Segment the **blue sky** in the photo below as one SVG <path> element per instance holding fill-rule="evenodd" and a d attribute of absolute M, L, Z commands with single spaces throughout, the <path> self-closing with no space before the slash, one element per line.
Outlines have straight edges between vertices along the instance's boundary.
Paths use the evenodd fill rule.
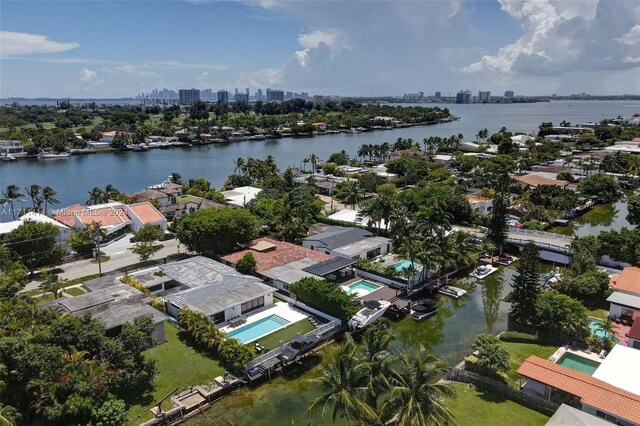
<path fill-rule="evenodd" d="M 254 1 L 224 2 L 199 0 L 183 1 L 1 1 L 0 6 L 1 49 L 0 96 L 27 96 L 120 97 L 164 87 L 175 89 L 187 87 L 222 89 L 272 87 L 326 94 L 363 95 L 401 94 L 407 92 L 454 92 L 462 88 L 500 93 L 509 88 L 524 94 L 589 92 L 596 93 L 640 93 L 640 1 L 559 0 L 399 1 Z"/>

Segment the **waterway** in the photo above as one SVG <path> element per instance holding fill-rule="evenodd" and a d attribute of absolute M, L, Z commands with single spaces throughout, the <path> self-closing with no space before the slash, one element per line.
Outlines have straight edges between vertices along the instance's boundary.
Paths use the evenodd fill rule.
<path fill-rule="evenodd" d="M 456 300 L 443 295 L 437 295 L 438 309 L 436 315 L 420 322 L 407 318 L 397 322 L 384 319 L 390 326 L 395 339 L 391 346 L 392 349 L 403 349 L 411 352 L 422 346 L 440 356 L 451 366 L 461 362 L 471 351 L 471 346 L 477 334 L 486 333 L 496 334 L 506 329 L 509 304 L 503 300 L 509 294 L 515 271 L 515 264 L 508 267 L 499 267 L 499 271 L 482 280 L 464 278 L 452 280 L 452 285 L 467 289 L 468 293 L 465 297 Z M 321 374 L 321 369 L 315 366 L 308 370 L 300 369 L 253 388 L 245 387 L 215 403 L 209 410 L 187 422 L 190 426 L 221 425 L 245 425 L 264 426 L 333 424 L 330 409 L 323 419 L 320 413 L 306 416 L 305 411 L 313 398 L 321 394 L 321 390 L 311 381 Z M 553 267 L 544 263 L 543 270 L 548 271 Z M 347 424 L 342 420 L 337 418 L 336 425 Z M 316 357 L 308 362 L 313 365 L 319 361 Z"/>
<path fill-rule="evenodd" d="M 330 154 L 344 149 L 353 157 L 361 144 L 378 144 L 386 141 L 393 142 L 398 138 L 412 138 L 417 141 L 430 136 L 446 136 L 462 133 L 466 140 L 473 140 L 478 129 L 488 128 L 492 133 L 504 126 L 513 131 L 531 132 L 536 131 L 541 122 L 552 122 L 557 124 L 564 119 L 573 123 L 595 121 L 620 115 L 627 116 L 640 111 L 640 101 L 559 101 L 553 102 L 525 104 L 471 104 L 467 105 L 441 104 L 461 119 L 457 121 L 436 125 L 352 134 L 326 135 L 322 137 L 244 142 L 141 152 L 120 152 L 73 156 L 69 159 L 47 160 L 22 160 L 11 163 L 0 163 L 0 189 L 14 183 L 21 188 L 34 184 L 52 186 L 57 192 L 62 206 L 86 202 L 88 190 L 96 186 L 103 187 L 110 183 L 123 192 L 139 191 L 149 185 L 163 181 L 171 172 L 178 172 L 185 178 L 206 177 L 218 189 L 229 174 L 233 173 L 233 159 L 240 157 L 264 158 L 272 154 L 281 169 L 291 166 L 300 166 L 303 159 L 314 151 L 321 159 L 326 159 Z M 7 215 L 0 215 L 0 221 L 10 220 Z"/>
<path fill-rule="evenodd" d="M 581 216 L 570 220 L 567 226 L 560 226 L 549 229 L 552 232 L 580 237 L 591 235 L 597 235 L 603 231 L 615 230 L 618 231 L 624 227 L 629 228 L 635 228 L 635 226 L 630 224 L 626 218 L 628 212 L 626 196 L 611 204 L 604 204 L 596 205 L 593 209 Z"/>

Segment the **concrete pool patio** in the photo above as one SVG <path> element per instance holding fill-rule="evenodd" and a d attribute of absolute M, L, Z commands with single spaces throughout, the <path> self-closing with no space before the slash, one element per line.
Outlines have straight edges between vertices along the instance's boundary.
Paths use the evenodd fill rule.
<path fill-rule="evenodd" d="M 264 337 L 302 320 L 306 319 L 310 316 L 286 302 L 278 302 L 265 309 L 249 315 L 246 321 L 235 326 L 228 325 L 220 329 L 226 333 L 231 333 L 237 330 L 251 325 L 266 319 L 274 315 L 288 322 L 279 327 L 273 329 L 268 332 L 252 338 L 244 342 L 246 344 L 260 339 Z"/>

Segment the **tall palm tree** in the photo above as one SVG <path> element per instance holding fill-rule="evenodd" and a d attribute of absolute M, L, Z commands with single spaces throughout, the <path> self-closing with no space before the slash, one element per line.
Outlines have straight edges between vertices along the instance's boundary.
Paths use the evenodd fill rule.
<path fill-rule="evenodd" d="M 97 187 L 95 187 L 90 191 L 88 193 L 90 198 L 86 201 L 86 205 L 95 205 L 100 204 L 104 202 L 106 197 L 104 192 L 101 188 Z"/>
<path fill-rule="evenodd" d="M 315 174 L 317 166 L 318 160 L 319 162 L 319 157 L 314 153 L 313 153 L 309 156 L 309 160 L 312 165 L 312 174 Z"/>
<path fill-rule="evenodd" d="M 115 188 L 112 184 L 108 184 L 105 188 L 104 193 L 105 198 L 105 202 L 107 202 L 110 200 L 116 200 L 120 195 L 121 194 L 119 190 Z"/>
<path fill-rule="evenodd" d="M 382 408 L 385 418 L 394 419 L 394 424 L 405 426 L 449 425 L 454 423 L 453 415 L 443 402 L 446 397 L 451 397 L 455 394 L 448 385 L 436 382 L 446 373 L 446 365 L 436 357 L 428 353 L 421 347 L 419 353 L 413 357 L 402 351 L 398 357 L 399 366 L 391 371 L 389 379 L 390 388 L 388 397 L 384 402 Z"/>
<path fill-rule="evenodd" d="M 611 338 L 615 335 L 614 334 L 616 328 L 615 324 L 611 319 L 607 317 L 601 323 L 598 327 L 598 330 L 602 332 L 603 334 L 603 340 L 606 340 Z"/>
<path fill-rule="evenodd" d="M 322 363 L 322 375 L 318 378 L 310 380 L 322 389 L 324 393 L 320 396 L 312 400 L 307 410 L 309 414 L 321 409 L 323 417 L 327 409 L 332 406 L 332 418 L 334 422 L 338 416 L 346 418 L 349 424 L 360 424 L 371 423 L 378 420 L 378 416 L 373 408 L 364 401 L 367 390 L 363 377 L 366 370 L 366 364 L 361 362 L 357 355 L 358 350 L 351 337 L 347 336 L 338 349 L 328 349 L 323 352 Z"/>
<path fill-rule="evenodd" d="M 27 193 L 30 197 L 34 208 L 38 209 L 42 206 L 43 199 L 41 195 L 42 187 L 36 184 L 32 184 L 30 187 L 26 188 L 25 189 Z"/>
<path fill-rule="evenodd" d="M 353 209 L 355 210 L 360 200 L 361 192 L 358 186 L 357 182 L 352 181 L 350 182 L 346 182 L 343 184 L 342 191 L 344 195 L 344 202 L 348 205 L 352 205 Z"/>
<path fill-rule="evenodd" d="M 47 214 L 48 210 L 48 205 L 50 204 L 54 205 L 59 203 L 60 202 L 56 197 L 57 193 L 52 187 L 48 186 L 46 186 L 42 191 L 42 196 L 45 203 L 45 214 Z"/>
<path fill-rule="evenodd" d="M 100 223 L 96 222 L 91 222 L 86 228 L 89 235 L 94 246 L 99 268 L 99 276 L 102 276 L 101 265 L 101 261 L 102 255 L 100 251 L 100 242 L 106 238 L 106 231 L 102 228 Z"/>
<path fill-rule="evenodd" d="M 359 147 L 357 152 L 357 156 L 364 160 L 365 157 L 369 155 L 369 149 L 367 144 L 364 144 Z"/>
<path fill-rule="evenodd" d="M 5 190 L 2 193 L 3 199 L 0 200 L 0 203 L 4 204 L 7 203 L 10 205 L 13 218 L 15 221 L 16 217 L 14 206 L 14 201 L 18 201 L 25 195 L 21 193 L 17 185 L 12 184 L 7 186 Z"/>
<path fill-rule="evenodd" d="M 19 411 L 14 407 L 7 405 L 0 404 L 0 426 L 14 426 L 18 425 L 21 417 Z"/>
<path fill-rule="evenodd" d="M 246 165 L 245 159 L 242 157 L 237 157 L 234 161 L 234 173 L 239 172 L 244 173 Z"/>

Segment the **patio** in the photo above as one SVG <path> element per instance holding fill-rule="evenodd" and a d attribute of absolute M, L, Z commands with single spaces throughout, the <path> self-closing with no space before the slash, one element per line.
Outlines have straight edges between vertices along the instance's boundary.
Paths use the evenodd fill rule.
<path fill-rule="evenodd" d="M 220 329 L 222 332 L 229 333 L 237 329 L 257 322 L 272 315 L 275 315 L 289 322 L 287 325 L 280 328 L 280 329 L 305 319 L 309 316 L 302 311 L 285 302 L 278 302 L 280 303 L 275 303 L 266 309 L 261 310 L 246 317 L 246 321 L 238 322 L 233 325 L 228 324 Z M 273 330 L 270 334 L 278 330 Z"/>

